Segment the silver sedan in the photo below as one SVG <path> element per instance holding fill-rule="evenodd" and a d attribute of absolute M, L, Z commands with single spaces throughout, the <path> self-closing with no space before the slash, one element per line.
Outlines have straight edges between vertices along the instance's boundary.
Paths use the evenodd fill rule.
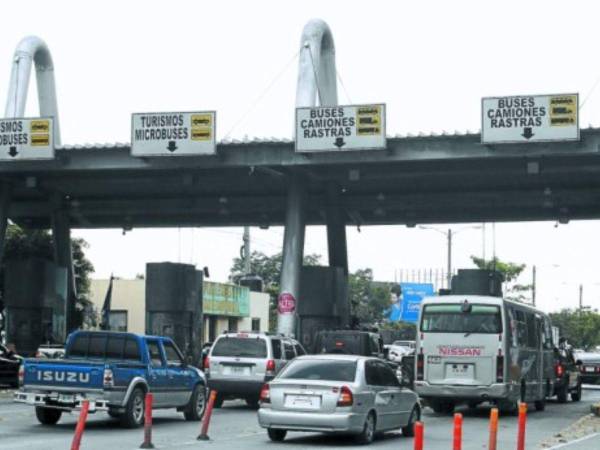
<path fill-rule="evenodd" d="M 403 436 L 413 436 L 413 428 L 421 413 L 417 395 L 409 389 L 402 387 L 392 369 L 383 361 L 378 358 L 333 354 L 303 356 L 295 359 L 273 380 L 262 387 L 258 417 L 260 426 L 267 429 L 270 440 L 283 441 L 288 430 L 301 431 L 356 434 L 358 442 L 365 444 L 372 442 L 376 433 L 402 428 Z"/>

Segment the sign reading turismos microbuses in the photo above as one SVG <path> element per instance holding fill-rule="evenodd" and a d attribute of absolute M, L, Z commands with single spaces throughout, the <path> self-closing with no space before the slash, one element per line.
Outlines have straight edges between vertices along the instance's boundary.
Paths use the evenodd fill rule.
<path fill-rule="evenodd" d="M 131 148 L 132 156 L 211 155 L 216 153 L 215 127 L 216 112 L 169 112 L 167 113 L 140 113 L 132 114 L 132 125 Z"/>
<path fill-rule="evenodd" d="M 386 145 L 385 124 L 385 104 L 379 104 L 367 105 L 337 106 L 326 107 L 296 108 L 296 151 L 301 152 L 336 151 L 371 149 L 384 149 Z"/>
<path fill-rule="evenodd" d="M 14 118 L 10 119 L 0 119 L 0 160 L 21 160 L 50 159 L 54 159 L 53 130 L 53 120 L 50 118 L 33 118 L 29 119 L 19 118 Z"/>
<path fill-rule="evenodd" d="M 481 141 L 486 144 L 503 143 L 516 143 L 579 140 L 578 101 L 578 94 L 558 94 L 554 95 L 519 96 L 482 98 L 482 128 Z"/>

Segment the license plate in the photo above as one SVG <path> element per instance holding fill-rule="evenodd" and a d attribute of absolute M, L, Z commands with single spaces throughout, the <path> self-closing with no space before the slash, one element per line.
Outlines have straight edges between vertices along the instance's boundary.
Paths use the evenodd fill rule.
<path fill-rule="evenodd" d="M 224 372 L 225 374 L 236 375 L 249 375 L 250 373 L 250 367 L 238 366 L 225 366 L 224 368 Z"/>
<path fill-rule="evenodd" d="M 58 401 L 64 403 L 74 403 L 75 401 L 75 397 L 76 396 L 72 395 L 59 394 Z"/>
<path fill-rule="evenodd" d="M 591 373 L 595 372 L 595 368 L 593 367 L 584 367 L 585 372 L 593 372 Z"/>
<path fill-rule="evenodd" d="M 463 378 L 472 378 L 474 374 L 474 369 L 472 364 L 455 363 L 457 364 L 449 364 L 446 368 L 446 372 L 448 377 Z"/>
<path fill-rule="evenodd" d="M 286 395 L 285 398 L 284 404 L 286 407 L 295 408 L 317 409 L 321 407 L 320 406 L 321 399 L 319 396 L 299 395 Z"/>

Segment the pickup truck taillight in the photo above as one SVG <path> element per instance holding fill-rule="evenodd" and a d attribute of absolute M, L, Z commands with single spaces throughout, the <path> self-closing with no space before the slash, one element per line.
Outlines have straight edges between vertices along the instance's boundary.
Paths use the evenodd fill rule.
<path fill-rule="evenodd" d="M 564 373 L 564 368 L 560 363 L 555 365 L 555 372 L 557 377 L 562 377 Z"/>
<path fill-rule="evenodd" d="M 275 361 L 271 359 L 272 360 L 268 360 L 266 366 L 266 376 L 275 376 L 275 372 L 276 368 Z"/>
<path fill-rule="evenodd" d="M 21 364 L 18 371 L 18 383 L 21 388 L 24 384 L 25 371 L 23 363 L 21 363 Z"/>
<path fill-rule="evenodd" d="M 208 356 L 206 356 L 204 360 L 203 367 L 204 373 L 205 371 L 205 375 L 208 375 L 210 371 L 210 360 Z"/>
<path fill-rule="evenodd" d="M 104 388 L 113 387 L 114 385 L 113 371 L 109 368 L 105 368 L 103 376 L 103 386 Z"/>

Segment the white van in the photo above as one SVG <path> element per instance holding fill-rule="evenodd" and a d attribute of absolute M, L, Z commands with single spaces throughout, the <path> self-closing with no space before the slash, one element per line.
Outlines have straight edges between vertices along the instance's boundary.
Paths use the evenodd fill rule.
<path fill-rule="evenodd" d="M 471 408 L 482 402 L 493 402 L 504 412 L 515 412 L 519 401 L 534 402 L 537 410 L 544 410 L 546 397 L 552 395 L 554 379 L 553 366 L 553 348 L 551 324 L 547 315 L 530 306 L 496 297 L 468 295 L 450 295 L 425 298 L 421 306 L 418 328 L 415 363 L 415 390 L 435 412 L 451 412 L 456 404 L 467 403 Z"/>

